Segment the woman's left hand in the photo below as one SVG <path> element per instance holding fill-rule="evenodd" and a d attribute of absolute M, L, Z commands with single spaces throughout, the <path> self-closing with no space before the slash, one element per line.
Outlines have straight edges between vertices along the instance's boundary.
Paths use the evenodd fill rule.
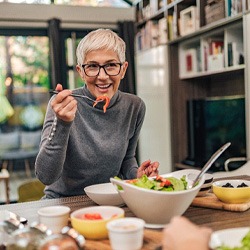
<path fill-rule="evenodd" d="M 138 169 L 137 174 L 137 178 L 139 178 L 143 176 L 145 173 L 148 176 L 153 177 L 151 176 L 156 176 L 160 173 L 158 172 L 159 162 L 155 161 L 157 162 L 151 162 L 151 160 L 146 160 L 148 161 L 144 161 Z"/>

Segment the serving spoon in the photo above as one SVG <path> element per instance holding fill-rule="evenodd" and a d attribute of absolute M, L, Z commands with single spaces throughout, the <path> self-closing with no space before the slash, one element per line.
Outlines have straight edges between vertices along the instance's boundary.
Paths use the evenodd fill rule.
<path fill-rule="evenodd" d="M 194 187 L 201 178 L 206 171 L 207 173 L 207 171 L 212 165 L 221 154 L 231 145 L 231 142 L 229 142 L 225 144 L 216 151 L 210 158 L 201 170 L 201 171 L 188 187 L 190 189 Z"/>

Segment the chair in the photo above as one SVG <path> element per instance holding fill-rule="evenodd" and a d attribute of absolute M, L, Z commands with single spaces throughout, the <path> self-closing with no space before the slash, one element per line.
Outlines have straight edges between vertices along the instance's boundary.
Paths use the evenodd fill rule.
<path fill-rule="evenodd" d="M 38 153 L 41 136 L 41 131 L 39 130 L 33 132 L 17 131 L 6 133 L 0 133 L 0 159 L 2 162 L 2 169 L 8 169 L 12 170 L 13 165 L 13 161 L 18 160 L 23 160 L 25 164 L 26 176 L 31 177 L 30 159 L 35 158 Z"/>
<path fill-rule="evenodd" d="M 235 176 L 245 175 L 249 175 L 250 171 L 250 161 L 247 161 L 245 164 L 238 168 L 239 169 L 229 171 L 228 165 L 230 162 L 239 161 L 245 161 L 249 159 L 245 158 L 239 158 L 233 159 L 235 158 L 231 158 L 226 161 L 225 162 L 225 171 L 221 172 L 217 172 L 213 173 L 214 178 L 219 178 Z"/>
<path fill-rule="evenodd" d="M 2 169 L 0 172 L 0 181 L 4 181 L 5 186 L 6 202 L 7 204 L 10 203 L 10 198 L 9 189 L 10 191 L 9 184 L 9 173 L 6 169 Z"/>
<path fill-rule="evenodd" d="M 18 202 L 24 202 L 40 200 L 44 195 L 44 191 L 45 185 L 38 180 L 36 179 L 33 180 L 25 182 L 18 187 Z"/>

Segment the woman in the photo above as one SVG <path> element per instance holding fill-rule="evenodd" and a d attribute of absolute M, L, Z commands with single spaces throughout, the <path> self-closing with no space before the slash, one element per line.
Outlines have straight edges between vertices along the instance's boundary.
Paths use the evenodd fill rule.
<path fill-rule="evenodd" d="M 145 103 L 138 97 L 118 90 L 121 80 L 125 75 L 128 63 L 125 59 L 125 43 L 116 33 L 107 29 L 99 29 L 91 32 L 81 40 L 77 48 L 77 70 L 85 84 L 84 87 L 73 90 L 63 90 L 59 83 L 55 88 L 59 93 L 50 100 L 45 118 L 40 149 L 35 165 L 36 177 L 46 185 L 44 198 L 56 198 L 66 196 L 80 195 L 84 193 L 84 187 L 95 184 L 109 182 L 111 177 L 118 176 L 125 179 L 140 177 L 144 174 L 148 176 L 158 175 L 158 162 L 145 161 L 139 168 L 135 157 L 136 148 L 140 131 L 142 126 L 145 114 Z M 93 108 L 94 100 L 99 97 L 110 100 L 109 104 L 103 101 L 99 102 Z M 73 98 L 72 93 L 86 96 L 91 99 L 83 98 Z M 108 105 L 105 113 L 104 104 Z"/>

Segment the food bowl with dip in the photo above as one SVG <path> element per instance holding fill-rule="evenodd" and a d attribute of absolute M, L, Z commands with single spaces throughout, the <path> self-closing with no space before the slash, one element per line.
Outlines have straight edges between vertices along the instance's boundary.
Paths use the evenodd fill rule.
<path fill-rule="evenodd" d="M 108 231 L 106 227 L 106 224 L 111 221 L 117 219 L 122 218 L 126 215 L 123 209 L 116 206 L 90 206 L 92 207 L 88 207 L 76 210 L 77 211 L 72 212 L 70 216 L 72 227 L 85 237 L 87 239 L 91 239 L 95 240 L 104 239 L 108 238 Z"/>
<path fill-rule="evenodd" d="M 250 181 L 237 179 L 228 179 L 226 180 L 219 180 L 214 182 L 212 186 L 212 188 L 213 192 L 217 198 L 223 202 L 233 204 L 237 204 L 250 202 Z"/>

